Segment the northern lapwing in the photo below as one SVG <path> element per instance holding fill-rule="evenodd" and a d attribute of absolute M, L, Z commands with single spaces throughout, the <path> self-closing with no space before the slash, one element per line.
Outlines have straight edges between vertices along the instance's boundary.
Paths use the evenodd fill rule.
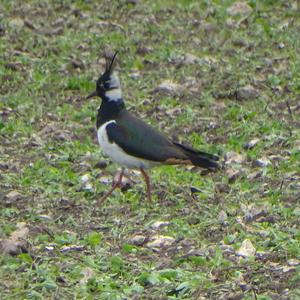
<path fill-rule="evenodd" d="M 144 178 L 147 186 L 147 198 L 151 202 L 151 189 L 149 176 L 147 175 L 146 170 L 152 167 L 162 165 L 176 165 L 178 164 L 199 166 L 211 170 L 218 168 L 218 156 L 206 153 L 178 143 L 173 141 L 169 138 L 133 115 L 126 109 L 122 94 L 120 81 L 114 69 L 115 60 L 117 52 L 110 58 L 106 58 L 106 67 L 104 72 L 99 78 L 96 83 L 96 90 L 86 98 L 88 99 L 97 96 L 101 98 L 102 100 L 97 117 L 97 134 L 98 140 L 103 152 L 115 162 L 120 164 L 122 167 L 118 180 L 113 184 L 111 189 L 100 199 L 98 203 L 103 202 L 122 182 L 125 167 L 131 169 L 139 169 Z"/>

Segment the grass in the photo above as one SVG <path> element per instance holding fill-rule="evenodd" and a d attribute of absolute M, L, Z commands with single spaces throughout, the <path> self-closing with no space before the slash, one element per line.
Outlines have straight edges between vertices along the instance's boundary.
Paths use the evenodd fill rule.
<path fill-rule="evenodd" d="M 298 299 L 300 274 L 299 188 L 300 135 L 299 100 L 300 80 L 299 59 L 300 37 L 299 8 L 296 1 L 247 1 L 252 10 L 248 15 L 229 16 L 234 1 L 139 1 L 135 4 L 128 1 L 46 1 L 0 1 L 0 113 L 0 169 L 0 204 L 1 208 L 0 237 L 4 240 L 11 236 L 21 221 L 29 229 L 24 252 L 14 255 L 3 252 L 0 257 L 0 299 Z M 154 187 L 154 203 L 146 203 L 144 182 L 132 173 L 135 184 L 126 192 L 117 191 L 100 207 L 95 207 L 96 200 L 110 187 L 111 180 L 118 167 L 102 155 L 95 137 L 95 120 L 99 99 L 86 101 L 85 97 L 94 89 L 95 80 L 103 68 L 103 53 L 105 49 L 119 50 L 118 69 L 127 106 L 130 110 L 169 135 L 204 150 L 226 156 L 230 151 L 243 156 L 242 163 L 230 163 L 219 172 L 202 176 L 200 170 L 181 167 L 162 167 L 150 171 Z M 153 92 L 163 80 L 172 80 L 182 87 L 181 92 L 170 95 Z M 257 253 L 244 259 L 236 255 L 245 240 L 250 240 Z M 172 243 L 154 250 L 146 245 L 158 235 L 172 238 Z M 257 90 L 257 96 L 242 100 L 236 93 L 249 84 Z M 198 57 L 197 63 L 181 63 L 187 53 Z M 20 192 L 18 200 L 11 200 L 5 196 L 12 191 Z M 252 149 L 246 149 L 244 145 L 255 138 L 260 140 Z M 81 177 L 86 175 L 92 188 L 86 189 Z M 266 166 L 257 166 L 256 159 L 269 160 Z M 154 226 L 157 221 L 167 222 L 164 227 Z M 141 243 L 134 242 L 137 235 L 145 239 Z M 236 171 L 238 175 L 230 179 L 230 170 Z M 98 169 L 99 161 L 108 167 Z M 191 194 L 191 186 L 199 192 Z"/>

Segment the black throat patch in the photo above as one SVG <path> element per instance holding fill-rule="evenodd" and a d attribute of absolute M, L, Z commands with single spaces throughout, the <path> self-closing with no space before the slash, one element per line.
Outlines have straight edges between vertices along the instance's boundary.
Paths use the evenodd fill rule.
<path fill-rule="evenodd" d="M 125 104 L 121 98 L 120 101 L 107 101 L 107 98 L 106 100 L 102 100 L 101 106 L 98 110 L 97 119 L 97 129 L 102 125 L 107 122 L 114 119 L 118 118 L 118 116 L 122 111 L 126 110 Z"/>

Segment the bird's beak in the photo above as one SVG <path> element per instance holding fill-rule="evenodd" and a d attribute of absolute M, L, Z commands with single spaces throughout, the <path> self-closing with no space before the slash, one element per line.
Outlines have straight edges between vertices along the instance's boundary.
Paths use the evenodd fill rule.
<path fill-rule="evenodd" d="M 95 92 L 94 90 L 94 92 L 87 96 L 86 99 L 89 99 L 98 95 L 96 90 Z"/>

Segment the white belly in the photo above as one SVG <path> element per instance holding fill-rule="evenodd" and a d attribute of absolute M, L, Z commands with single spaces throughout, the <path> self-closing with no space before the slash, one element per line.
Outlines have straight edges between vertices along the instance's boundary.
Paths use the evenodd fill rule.
<path fill-rule="evenodd" d="M 157 163 L 146 160 L 141 158 L 137 158 L 129 155 L 125 152 L 115 143 L 110 143 L 105 129 L 108 124 L 112 123 L 116 123 L 117 122 L 113 120 L 108 122 L 107 122 L 100 126 L 97 132 L 98 140 L 102 150 L 103 151 L 105 155 L 109 156 L 113 161 L 118 163 L 128 168 L 139 169 L 141 168 L 146 169 L 150 168 L 157 164 Z"/>

